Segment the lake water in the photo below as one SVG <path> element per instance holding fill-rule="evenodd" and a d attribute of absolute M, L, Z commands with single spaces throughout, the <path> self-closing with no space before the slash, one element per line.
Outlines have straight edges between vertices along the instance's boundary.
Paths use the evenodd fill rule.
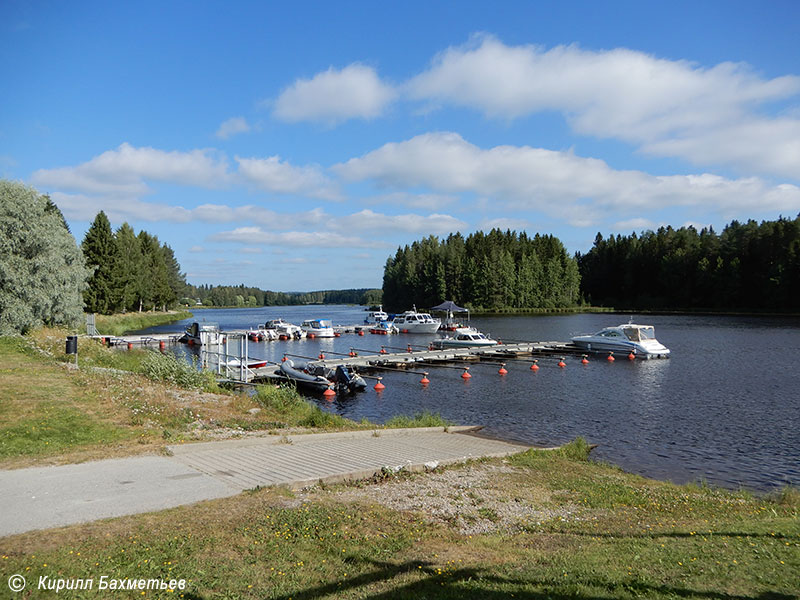
<path fill-rule="evenodd" d="M 603 357 L 590 357 L 590 364 L 583 366 L 577 358 L 566 358 L 567 368 L 557 368 L 557 359 L 542 359 L 538 373 L 529 369 L 530 361 L 507 363 L 508 374 L 500 377 L 497 364 L 479 363 L 471 366 L 472 379 L 463 381 L 460 370 L 428 366 L 430 385 L 420 386 L 419 375 L 392 372 L 382 373 L 386 389 L 379 394 L 373 390 L 329 401 L 314 398 L 325 409 L 356 420 L 364 418 L 380 423 L 397 414 L 411 415 L 424 410 L 437 413 L 457 424 L 483 424 L 487 435 L 543 446 L 557 445 L 581 436 L 598 445 L 592 457 L 612 462 L 631 472 L 677 482 L 704 481 L 730 488 L 741 487 L 764 491 L 800 481 L 800 319 L 784 318 L 581 314 L 558 316 L 473 317 L 470 324 L 500 340 L 568 341 L 571 337 L 628 321 L 655 325 L 657 338 L 673 352 L 670 360 L 605 361 Z M 325 318 L 343 326 L 362 322 L 366 314 L 361 306 L 315 306 L 196 310 L 194 319 L 148 331 L 176 331 L 193 320 L 215 322 L 225 329 L 249 328 L 277 316 L 298 324 L 306 318 Z M 285 352 L 314 358 L 321 352 L 378 351 L 383 343 L 403 350 L 408 343 L 426 346 L 435 336 L 401 334 L 388 336 L 346 334 L 339 338 L 249 344 L 250 356 L 279 361 Z"/>

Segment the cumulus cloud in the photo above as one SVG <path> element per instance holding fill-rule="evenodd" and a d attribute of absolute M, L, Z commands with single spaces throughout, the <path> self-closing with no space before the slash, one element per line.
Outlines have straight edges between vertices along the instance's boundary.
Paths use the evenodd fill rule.
<path fill-rule="evenodd" d="M 228 139 L 236 135 L 249 132 L 251 129 L 250 125 L 244 117 L 235 117 L 228 119 L 222 123 L 215 134 L 217 138 L 224 139 Z"/>
<path fill-rule="evenodd" d="M 34 172 L 31 179 L 34 185 L 92 194 L 140 195 L 149 191 L 145 180 L 194 185 L 204 187 L 219 187 L 228 180 L 227 162 L 208 149 L 185 152 L 175 151 L 169 152 L 148 147 L 138 148 L 124 142 L 117 149 L 107 151 L 78 166 L 52 169 L 41 169 Z"/>
<path fill-rule="evenodd" d="M 364 119 L 373 119 L 383 114 L 386 108 L 395 96 L 395 91 L 391 86 L 381 81 L 373 68 L 359 64 L 352 64 L 340 70 L 332 67 L 310 79 L 299 79 L 283 91 L 274 103 L 273 114 L 276 118 L 289 122 L 312 121 L 335 123 L 355 118 Z"/>
<path fill-rule="evenodd" d="M 436 105 L 454 105 L 474 108 L 491 117 L 511 119 L 547 110 L 560 111 L 579 134 L 621 139 L 638 145 L 648 153 L 686 158 L 698 164 L 729 164 L 797 178 L 800 161 L 800 121 L 791 106 L 784 117 L 763 116 L 757 112 L 769 104 L 797 98 L 800 93 L 800 77 L 792 75 L 765 80 L 744 64 L 724 63 L 708 68 L 688 62 L 660 59 L 644 53 L 626 49 L 591 51 L 574 46 L 558 46 L 548 50 L 537 46 L 507 46 L 492 36 L 477 36 L 464 46 L 452 47 L 436 56 L 429 69 L 410 80 L 404 88 L 409 97 Z"/>
<path fill-rule="evenodd" d="M 633 231 L 651 230 L 655 229 L 658 225 L 650 219 L 639 217 L 614 223 L 611 227 L 614 231 L 624 231 L 628 232 Z"/>
<path fill-rule="evenodd" d="M 278 193 L 299 194 L 323 199 L 334 200 L 341 199 L 335 185 L 323 172 L 320 168 L 313 166 L 307 166 L 299 167 L 291 165 L 288 161 L 282 161 L 278 155 L 266 158 L 244 158 L 237 156 L 238 170 L 240 177 L 262 190 Z"/>
<path fill-rule="evenodd" d="M 374 181 L 380 185 L 398 187 L 426 187 L 441 193 L 473 194 L 503 202 L 506 206 L 541 211 L 566 220 L 571 219 L 570 212 L 577 214 L 577 222 L 588 221 L 586 215 L 609 209 L 652 209 L 674 206 L 700 205 L 718 210 L 722 215 L 743 208 L 789 212 L 800 210 L 800 187 L 788 184 L 771 186 L 759 178 L 730 179 L 712 174 L 657 176 L 634 170 L 615 170 L 602 160 L 577 156 L 571 152 L 560 152 L 525 146 L 499 146 L 483 150 L 454 133 L 441 132 L 421 135 L 404 142 L 387 144 L 365 155 L 335 166 L 334 170 L 349 181 Z"/>

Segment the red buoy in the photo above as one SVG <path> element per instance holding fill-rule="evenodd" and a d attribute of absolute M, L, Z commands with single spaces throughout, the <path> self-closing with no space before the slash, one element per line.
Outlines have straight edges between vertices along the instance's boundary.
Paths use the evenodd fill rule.
<path fill-rule="evenodd" d="M 323 392 L 323 396 L 327 399 L 328 399 L 336 395 L 336 392 L 332 389 L 332 385 L 331 387 L 329 387 Z"/>
<path fill-rule="evenodd" d="M 534 371 L 534 372 L 539 370 L 538 361 L 536 360 L 534 360 L 532 365 L 530 366 L 530 370 Z"/>
<path fill-rule="evenodd" d="M 349 351 L 349 356 L 352 357 L 353 357 L 357 356 L 356 352 L 351 348 L 350 353 Z"/>
<path fill-rule="evenodd" d="M 567 367 L 566 366 L 566 363 L 565 363 L 563 358 L 562 357 L 558 363 L 558 367 L 563 368 Z"/>
<path fill-rule="evenodd" d="M 608 358 L 607 356 L 607 361 L 611 362 L 615 361 L 615 359 L 613 355 L 613 352 L 610 352 Z"/>
<path fill-rule="evenodd" d="M 162 339 L 160 342 L 159 340 L 159 349 L 163 351 L 165 348 L 165 343 Z"/>
<path fill-rule="evenodd" d="M 430 383 L 429 379 L 427 377 L 427 373 L 423 373 L 423 377 L 420 381 L 420 382 L 422 385 L 426 385 Z"/>
<path fill-rule="evenodd" d="M 363 330 L 359 330 L 358 333 L 359 336 L 363 336 L 365 335 Z"/>
<path fill-rule="evenodd" d="M 411 345 L 408 345 L 407 348 L 407 352 L 411 353 L 412 352 L 413 352 Z"/>
<path fill-rule="evenodd" d="M 382 345 L 380 352 L 378 353 L 382 354 L 386 354 L 387 352 L 387 350 Z"/>
<path fill-rule="evenodd" d="M 317 336 L 313 333 L 308 333 L 307 336 L 307 338 L 313 339 Z"/>
<path fill-rule="evenodd" d="M 287 361 L 287 357 L 284 355 L 282 359 L 282 363 L 283 362 Z"/>
<path fill-rule="evenodd" d="M 130 342 L 128 342 L 127 345 L 128 350 L 132 350 L 133 346 L 134 345 Z"/>
<path fill-rule="evenodd" d="M 583 365 L 587 365 L 589 362 L 587 356 L 588 355 L 583 355 L 581 362 Z"/>
<path fill-rule="evenodd" d="M 325 357 L 324 353 L 321 352 L 318 356 L 318 357 L 320 360 L 324 360 L 325 358 Z"/>
<path fill-rule="evenodd" d="M 633 351 L 631 351 L 628 356 L 628 359 L 632 361 L 633 360 L 635 360 L 635 355 Z"/>
<path fill-rule="evenodd" d="M 499 374 L 501 375 L 505 375 L 509 372 L 505 369 L 505 363 L 503 363 L 498 371 Z"/>
<path fill-rule="evenodd" d="M 374 388 L 376 391 L 382 391 L 384 388 L 385 390 L 385 384 L 384 386 L 381 382 L 382 377 L 381 379 L 379 376 L 378 381 L 375 385 Z"/>
<path fill-rule="evenodd" d="M 464 371 L 461 376 L 462 379 L 469 379 L 472 377 L 470 373 L 469 372 L 469 367 L 465 367 Z"/>

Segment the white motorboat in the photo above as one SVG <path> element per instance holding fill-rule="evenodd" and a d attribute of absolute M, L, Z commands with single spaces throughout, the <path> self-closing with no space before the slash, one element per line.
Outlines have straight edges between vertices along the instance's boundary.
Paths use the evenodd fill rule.
<path fill-rule="evenodd" d="M 654 327 L 650 325 L 639 325 L 630 323 L 605 328 L 595 334 L 573 337 L 572 341 L 577 347 L 590 352 L 618 352 L 628 354 L 632 352 L 635 357 L 644 359 L 655 358 L 668 358 L 670 354 L 669 350 L 655 338 Z"/>
<path fill-rule="evenodd" d="M 389 320 L 389 315 L 382 310 L 382 304 L 377 311 L 370 311 L 365 319 L 364 324 L 368 325 L 372 325 L 379 324 L 385 322 Z"/>
<path fill-rule="evenodd" d="M 457 347 L 477 347 L 498 345 L 497 341 L 487 336 L 476 329 L 469 327 L 457 329 L 452 336 L 433 341 L 432 345 L 434 349 L 441 349 Z"/>
<path fill-rule="evenodd" d="M 278 339 L 300 339 L 306 337 L 306 332 L 299 326 L 283 321 L 283 319 L 278 318 L 266 322 L 263 329 L 274 330 L 278 335 Z"/>
<path fill-rule="evenodd" d="M 412 310 L 406 311 L 400 315 L 396 316 L 393 321 L 394 326 L 402 333 L 420 333 L 427 334 L 436 333 L 441 325 L 441 320 L 437 318 L 433 318 L 430 314 L 417 312 L 415 305 Z"/>
<path fill-rule="evenodd" d="M 335 337 L 335 333 L 330 321 L 319 319 L 309 319 L 311 320 L 306 320 L 301 324 L 301 328 L 305 333 L 309 337 L 331 338 Z"/>
<path fill-rule="evenodd" d="M 202 323 L 194 322 L 191 326 L 187 328 L 184 334 L 180 340 L 181 341 L 190 345 L 206 345 L 220 343 L 224 338 L 217 323 Z"/>

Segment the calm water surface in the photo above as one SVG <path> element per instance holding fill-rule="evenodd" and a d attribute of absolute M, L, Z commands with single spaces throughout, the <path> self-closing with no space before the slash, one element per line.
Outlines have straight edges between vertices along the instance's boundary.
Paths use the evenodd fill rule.
<path fill-rule="evenodd" d="M 599 445 L 592 457 L 612 462 L 630 471 L 657 478 L 682 482 L 703 480 L 727 487 L 767 490 L 787 484 L 800 485 L 800 319 L 780 318 L 675 316 L 632 316 L 635 322 L 655 325 L 657 338 L 672 351 L 670 360 L 608 362 L 601 357 L 593 357 L 585 367 L 575 358 L 568 358 L 565 370 L 556 366 L 557 359 L 540 360 L 541 370 L 531 373 L 529 361 L 507 363 L 508 375 L 498 376 L 496 364 L 482 363 L 471 366 L 472 380 L 463 381 L 460 370 L 428 367 L 431 384 L 423 389 L 416 374 L 384 373 L 385 390 L 379 394 L 372 390 L 328 402 L 314 398 L 325 409 L 350 418 L 382 422 L 395 415 L 431 410 L 458 424 L 483 424 L 488 435 L 539 445 L 556 445 L 580 436 Z M 583 314 L 559 316 L 474 317 L 470 323 L 499 340 L 569 341 L 569 337 L 628 321 L 628 315 Z M 361 306 L 306 306 L 247 309 L 196 310 L 194 320 L 216 322 L 224 329 L 247 328 L 277 316 L 298 324 L 306 318 L 325 318 L 342 325 L 360 323 L 366 314 Z M 436 336 L 413 335 L 367 336 L 344 335 L 337 339 L 250 343 L 250 356 L 279 361 L 285 352 L 312 357 L 323 351 L 348 353 L 351 347 L 378 352 L 382 343 L 402 349 L 409 343 L 424 346 Z M 149 330 L 174 332 L 183 323 Z"/>

